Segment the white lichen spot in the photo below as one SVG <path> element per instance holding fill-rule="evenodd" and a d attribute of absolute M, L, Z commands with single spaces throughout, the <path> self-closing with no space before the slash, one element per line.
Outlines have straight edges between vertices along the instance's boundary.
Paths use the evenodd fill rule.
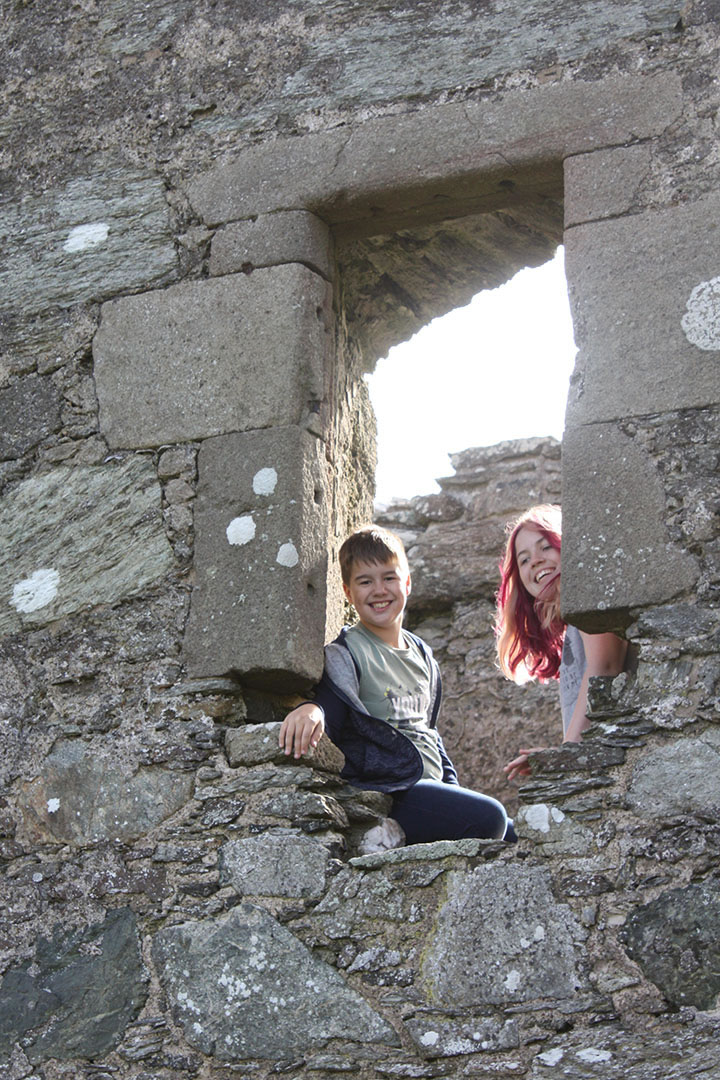
<path fill-rule="evenodd" d="M 185 990 L 179 990 L 177 993 L 177 1000 L 180 1005 L 190 1011 L 199 1015 L 202 1011 L 200 1009 L 189 996 Z"/>
<path fill-rule="evenodd" d="M 251 955 L 248 961 L 248 966 L 262 972 L 267 966 L 267 956 L 263 951 L 251 954 Z"/>
<path fill-rule="evenodd" d="M 60 800 L 57 797 L 51 798 L 47 801 L 47 810 L 48 814 L 52 814 L 57 813 L 60 807 Z"/>
<path fill-rule="evenodd" d="M 545 939 L 545 930 L 542 925 L 538 925 L 535 929 L 534 934 L 534 940 L 537 942 L 541 941 Z"/>
<path fill-rule="evenodd" d="M 248 543 L 254 539 L 256 531 L 256 525 L 251 515 L 245 515 L 235 518 L 229 523 L 226 529 L 226 534 L 229 545 L 243 545 Z"/>
<path fill-rule="evenodd" d="M 522 980 L 521 973 L 516 969 L 511 969 L 505 978 L 504 987 L 510 991 L 513 992 L 518 989 Z"/>
<path fill-rule="evenodd" d="M 690 343 L 706 351 L 720 350 L 720 276 L 702 282 L 693 289 L 686 303 L 686 311 L 681 320 L 681 325 L 686 337 Z"/>
<path fill-rule="evenodd" d="M 252 484 L 254 493 L 263 496 L 270 496 L 275 490 L 278 479 L 278 475 L 275 469 L 271 467 L 261 468 L 254 476 Z"/>
<path fill-rule="evenodd" d="M 98 222 L 77 226 L 71 230 L 63 245 L 63 251 L 73 253 L 96 247 L 105 242 L 109 234 L 109 226 L 103 222 Z"/>
<path fill-rule="evenodd" d="M 565 819 L 565 815 L 560 809 L 556 807 L 551 807 L 551 817 L 555 823 L 559 824 Z"/>
<path fill-rule="evenodd" d="M 562 1059 L 564 1055 L 564 1050 L 557 1048 L 555 1048 L 539 1054 L 537 1059 L 544 1064 L 549 1066 L 553 1066 L 559 1063 Z"/>
<path fill-rule="evenodd" d="M 606 1062 L 612 1058 L 611 1052 L 594 1048 L 588 1048 L 577 1052 L 577 1057 L 586 1062 Z"/>
<path fill-rule="evenodd" d="M 547 804 L 535 804 L 525 808 L 525 820 L 530 829 L 544 833 L 548 833 L 550 827 L 549 822 L 549 810 Z"/>
<path fill-rule="evenodd" d="M 228 1002 L 232 1002 L 236 999 L 246 999 L 251 996 L 251 990 L 245 981 L 229 972 L 225 966 L 218 980 L 219 984 L 226 989 Z"/>
<path fill-rule="evenodd" d="M 279 548 L 276 559 L 277 563 L 286 567 L 293 567 L 297 565 L 299 561 L 299 556 L 297 550 L 292 542 L 288 542 Z"/>
<path fill-rule="evenodd" d="M 14 586 L 11 603 L 19 613 L 29 613 L 40 609 L 50 604 L 57 594 L 59 581 L 59 573 L 53 568 L 41 568 L 36 571 L 28 578 L 21 580 Z"/>
<path fill-rule="evenodd" d="M 435 1046 L 439 1040 L 439 1033 L 435 1031 L 426 1031 L 420 1038 L 421 1044 L 425 1046 Z"/>

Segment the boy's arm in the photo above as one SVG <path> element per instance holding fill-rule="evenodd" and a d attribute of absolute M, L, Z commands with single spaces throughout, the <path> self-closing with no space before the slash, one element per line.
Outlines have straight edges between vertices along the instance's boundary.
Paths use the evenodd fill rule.
<path fill-rule="evenodd" d="M 292 753 L 296 759 L 302 756 L 310 749 L 317 746 L 324 732 L 324 711 L 317 703 L 308 701 L 298 706 L 288 714 L 281 725 L 278 742 L 280 747 L 287 756 Z"/>
<path fill-rule="evenodd" d="M 331 739 L 335 739 L 342 727 L 348 708 L 333 691 L 325 676 L 313 691 L 313 700 L 304 702 L 289 713 L 281 725 L 279 736 L 279 744 L 287 756 L 293 752 L 295 759 L 303 756 L 309 749 L 317 746 L 326 728 Z"/>

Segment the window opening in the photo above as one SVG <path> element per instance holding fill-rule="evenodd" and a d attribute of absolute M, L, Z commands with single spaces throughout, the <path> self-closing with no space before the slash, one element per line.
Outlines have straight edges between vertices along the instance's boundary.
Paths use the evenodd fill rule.
<path fill-rule="evenodd" d="M 479 292 L 469 304 L 434 320 L 407 341 L 392 348 L 366 378 L 378 425 L 377 505 L 385 506 L 394 498 L 404 499 L 439 491 L 437 479 L 453 474 L 448 454 L 513 439 L 551 435 L 561 440 L 569 380 L 576 355 L 564 268 L 563 247 L 559 247 L 554 258 L 540 267 L 523 269 L 500 288 Z"/>

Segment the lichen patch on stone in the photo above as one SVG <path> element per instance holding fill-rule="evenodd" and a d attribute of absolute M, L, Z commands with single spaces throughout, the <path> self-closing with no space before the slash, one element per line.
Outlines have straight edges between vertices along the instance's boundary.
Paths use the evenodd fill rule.
<path fill-rule="evenodd" d="M 276 558 L 277 563 L 283 566 L 291 568 L 297 565 L 299 561 L 299 556 L 297 550 L 292 542 L 284 543 L 279 549 Z"/>
<path fill-rule="evenodd" d="M 226 529 L 226 535 L 229 544 L 239 546 L 247 543 L 254 539 L 256 532 L 256 525 L 251 515 L 244 515 L 235 518 L 229 523 Z"/>
<path fill-rule="evenodd" d="M 74 253 L 96 247 L 104 243 L 109 234 L 109 227 L 104 221 L 77 226 L 71 230 L 63 246 L 63 250 L 69 253 Z"/>
<path fill-rule="evenodd" d="M 253 490 L 255 494 L 265 496 L 273 494 L 277 485 L 278 479 L 278 475 L 275 469 L 271 467 L 266 467 L 257 471 L 253 478 Z"/>
<path fill-rule="evenodd" d="M 691 292 L 686 304 L 686 311 L 681 320 L 681 325 L 686 337 L 690 343 L 706 351 L 720 350 L 720 275 L 697 285 Z"/>
<path fill-rule="evenodd" d="M 59 582 L 59 573 L 54 568 L 41 568 L 36 571 L 28 578 L 22 580 L 14 586 L 11 603 L 18 612 L 25 613 L 36 611 L 50 604 L 57 594 Z"/>

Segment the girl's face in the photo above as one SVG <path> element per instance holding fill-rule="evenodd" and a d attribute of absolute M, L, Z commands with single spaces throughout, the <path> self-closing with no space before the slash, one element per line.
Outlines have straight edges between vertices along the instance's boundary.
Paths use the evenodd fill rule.
<path fill-rule="evenodd" d="M 515 538 L 515 554 L 521 582 L 529 594 L 535 599 L 544 593 L 549 599 L 550 593 L 545 592 L 551 584 L 556 583 L 559 578 L 561 563 L 561 554 L 539 530 L 531 525 L 521 527 Z"/>

